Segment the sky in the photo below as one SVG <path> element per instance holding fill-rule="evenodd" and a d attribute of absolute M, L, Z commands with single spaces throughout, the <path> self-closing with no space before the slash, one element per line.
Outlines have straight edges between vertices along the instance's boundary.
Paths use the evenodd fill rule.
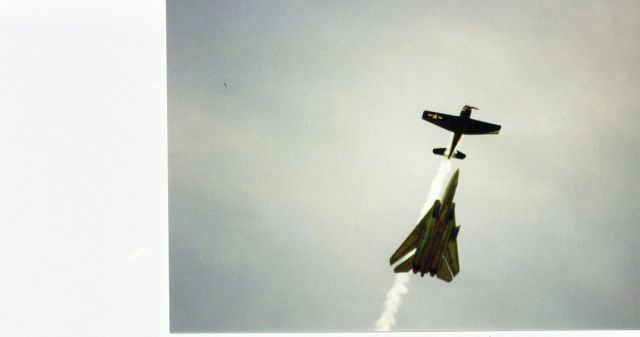
<path fill-rule="evenodd" d="M 636 129 L 640 122 L 640 27 L 638 2 L 538 1 L 534 2 L 330 1 L 167 1 L 170 317 L 173 332 L 307 332 L 372 331 L 395 277 L 387 259 L 412 230 L 442 158 L 431 154 L 432 148 L 447 146 L 451 134 L 420 119 L 423 109 L 456 115 L 466 103 L 480 108 L 471 117 L 503 126 L 499 135 L 466 136 L 458 147 L 468 158 L 451 163 L 461 171 L 455 200 L 461 273 L 450 283 L 412 275 L 393 330 L 399 331 L 640 329 L 638 225 L 640 138 Z"/>

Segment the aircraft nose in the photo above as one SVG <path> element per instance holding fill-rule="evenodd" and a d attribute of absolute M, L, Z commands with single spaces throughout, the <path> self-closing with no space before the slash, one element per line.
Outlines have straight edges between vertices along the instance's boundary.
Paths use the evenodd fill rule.
<path fill-rule="evenodd" d="M 453 192 L 454 193 L 458 183 L 459 171 L 459 169 L 456 169 L 456 170 L 450 179 L 448 184 L 447 187 L 445 194 L 451 194 L 451 198 L 453 196 Z"/>

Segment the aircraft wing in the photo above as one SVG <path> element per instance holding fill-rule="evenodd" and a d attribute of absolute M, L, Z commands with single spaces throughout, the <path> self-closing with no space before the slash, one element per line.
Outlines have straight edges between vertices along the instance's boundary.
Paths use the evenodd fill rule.
<path fill-rule="evenodd" d="M 472 119 L 469 119 L 466 125 L 464 130 L 464 134 L 474 135 L 483 134 L 498 134 L 502 126 L 493 124 Z"/>
<path fill-rule="evenodd" d="M 454 276 L 458 274 L 459 270 L 459 266 L 457 248 L 457 243 L 455 238 L 448 242 L 439 265 L 437 273 L 437 277 L 447 282 L 451 282 Z"/>
<path fill-rule="evenodd" d="M 451 235 L 445 247 L 443 254 L 437 273 L 437 277 L 449 283 L 460 270 L 458 258 L 457 241 L 457 237 L 460 227 L 456 226 L 455 213 L 455 202 L 451 211 L 448 225 L 452 227 Z"/>
<path fill-rule="evenodd" d="M 416 248 L 420 233 L 421 233 L 423 228 L 427 225 L 432 216 L 433 206 L 430 209 L 416 226 L 414 229 L 390 258 L 390 264 L 391 266 L 412 250 Z"/>
<path fill-rule="evenodd" d="M 458 126 L 459 117 L 425 110 L 422 115 L 422 119 L 441 127 L 451 132 L 455 132 Z"/>
<path fill-rule="evenodd" d="M 417 247 L 418 236 L 420 231 L 420 227 L 421 221 L 414 229 L 400 246 L 394 253 L 390 258 L 390 264 L 391 266 L 412 250 Z"/>
<path fill-rule="evenodd" d="M 455 237 L 447 242 L 446 248 L 443 255 L 443 259 L 445 259 L 452 272 L 454 276 L 457 275 L 460 269 L 459 264 L 458 258 L 457 241 Z"/>
<path fill-rule="evenodd" d="M 414 254 L 396 267 L 394 270 L 395 273 L 401 273 L 410 271 L 412 269 L 413 261 L 414 257 L 415 259 L 415 254 Z"/>
<path fill-rule="evenodd" d="M 436 275 L 438 278 L 443 280 L 447 282 L 451 282 L 453 278 L 453 275 L 451 269 L 448 264 L 445 258 L 442 258 L 439 264 L 438 270 Z"/>
<path fill-rule="evenodd" d="M 449 216 L 449 223 L 448 225 L 452 227 L 452 230 L 449 239 L 446 244 L 443 254 L 443 258 L 447 263 L 453 275 L 453 276 L 457 275 L 460 269 L 459 264 L 458 257 L 457 240 L 457 236 L 461 227 L 456 225 L 455 212 L 455 203 L 453 203 L 450 215 Z"/>

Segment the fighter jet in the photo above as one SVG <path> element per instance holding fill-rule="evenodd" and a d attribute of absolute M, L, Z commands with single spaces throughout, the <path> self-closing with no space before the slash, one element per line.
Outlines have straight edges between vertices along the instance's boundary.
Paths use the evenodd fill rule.
<path fill-rule="evenodd" d="M 459 265 L 456 239 L 461 226 L 456 226 L 455 213 L 455 204 L 453 200 L 458 180 L 459 170 L 456 170 L 449 182 L 441 200 L 436 200 L 430 209 L 396 251 L 390 258 L 390 265 L 394 264 L 415 249 L 415 253 L 401 263 L 394 269 L 395 273 L 407 272 L 412 269 L 414 273 L 420 272 L 422 277 L 427 273 L 449 283 L 460 270 Z"/>
<path fill-rule="evenodd" d="M 467 156 L 463 153 L 455 150 L 463 134 L 471 135 L 486 134 L 498 134 L 502 126 L 471 119 L 470 116 L 472 109 L 479 110 L 476 107 L 465 105 L 462 109 L 459 116 L 449 115 L 425 110 L 421 118 L 454 133 L 454 135 L 451 146 L 448 152 L 446 148 L 437 148 L 433 149 L 433 154 L 446 156 L 449 160 L 452 156 L 458 159 L 463 159 Z"/>

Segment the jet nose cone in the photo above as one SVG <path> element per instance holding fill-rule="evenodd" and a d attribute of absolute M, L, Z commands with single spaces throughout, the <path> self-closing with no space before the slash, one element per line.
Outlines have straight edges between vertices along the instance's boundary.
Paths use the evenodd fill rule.
<path fill-rule="evenodd" d="M 452 180 L 457 182 L 459 175 L 459 169 L 456 169 L 456 170 L 453 175 L 452 178 Z"/>
<path fill-rule="evenodd" d="M 455 190 L 456 187 L 458 183 L 459 171 L 459 169 L 456 169 L 456 170 L 450 179 L 446 190 L 451 191 Z"/>

